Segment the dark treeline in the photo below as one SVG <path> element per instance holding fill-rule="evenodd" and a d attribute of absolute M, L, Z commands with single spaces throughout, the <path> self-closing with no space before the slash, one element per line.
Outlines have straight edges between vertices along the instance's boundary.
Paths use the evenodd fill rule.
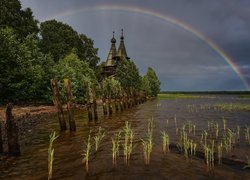
<path fill-rule="evenodd" d="M 60 88 L 63 89 L 63 82 L 66 77 L 72 81 L 72 90 L 74 97 L 74 101 L 78 103 L 83 103 L 87 101 L 84 95 L 84 83 L 94 84 L 101 88 L 102 84 L 100 82 L 103 63 L 99 64 L 100 59 L 97 55 L 98 49 L 94 47 L 94 41 L 85 35 L 77 32 L 70 26 L 64 23 L 54 20 L 50 20 L 40 23 L 35 19 L 30 8 L 22 9 L 21 4 L 19 0 L 1 0 L 0 9 L 0 88 L 0 104 L 5 104 L 9 102 L 22 103 L 48 103 L 52 102 L 52 93 L 50 85 L 51 79 L 57 79 Z M 160 89 L 160 83 L 153 69 L 149 68 L 147 74 L 143 77 L 139 75 L 139 72 L 133 61 L 129 60 L 119 64 L 117 68 L 117 75 L 115 78 L 120 84 L 123 89 L 128 90 L 133 89 L 143 91 L 151 96 L 156 96 Z M 65 97 L 65 92 L 62 91 L 63 97 Z"/>

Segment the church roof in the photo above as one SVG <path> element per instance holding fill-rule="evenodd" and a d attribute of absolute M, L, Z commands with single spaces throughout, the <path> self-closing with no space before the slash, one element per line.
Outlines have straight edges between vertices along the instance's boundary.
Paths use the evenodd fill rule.
<path fill-rule="evenodd" d="M 121 38 L 119 39 L 121 39 L 117 54 L 117 56 L 122 57 L 126 59 L 127 58 L 127 54 L 124 42 L 123 29 L 122 30 Z"/>
<path fill-rule="evenodd" d="M 115 42 L 116 44 L 116 39 L 114 37 L 114 33 L 113 31 L 113 36 L 111 40 L 111 46 L 106 62 L 106 66 L 113 66 L 115 65 L 114 58 L 117 54 L 116 47 Z"/>

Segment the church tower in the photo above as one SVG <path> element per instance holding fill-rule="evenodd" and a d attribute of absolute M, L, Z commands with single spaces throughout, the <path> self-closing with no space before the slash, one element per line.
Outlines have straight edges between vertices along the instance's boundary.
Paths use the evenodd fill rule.
<path fill-rule="evenodd" d="M 115 64 L 115 62 L 114 61 L 117 53 L 116 48 L 116 44 L 115 46 L 116 42 L 116 39 L 114 37 L 114 33 L 113 31 L 113 36 L 111 40 L 111 46 L 106 62 L 106 66 L 114 66 Z"/>
<path fill-rule="evenodd" d="M 124 42 L 123 29 L 121 31 L 120 44 L 118 49 L 117 56 L 121 58 L 122 59 L 127 59 L 127 54 Z"/>

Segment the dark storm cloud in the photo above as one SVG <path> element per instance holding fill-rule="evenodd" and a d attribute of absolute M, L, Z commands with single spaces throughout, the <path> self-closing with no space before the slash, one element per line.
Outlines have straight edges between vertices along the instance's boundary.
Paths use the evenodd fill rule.
<path fill-rule="evenodd" d="M 155 68 L 162 83 L 162 90 L 236 90 L 245 88 L 242 82 L 229 65 L 210 47 L 192 34 L 169 23 L 161 21 L 155 18 L 138 14 L 122 12 L 88 12 L 59 18 L 59 20 L 66 22 L 75 28 L 78 32 L 86 34 L 95 40 L 95 45 L 100 49 L 99 54 L 102 60 L 105 60 L 110 46 L 109 40 L 113 30 L 120 31 L 118 30 L 125 27 L 127 51 L 144 74 L 148 66 Z M 234 61 L 243 73 L 245 78 L 250 82 L 250 0 L 213 0 L 209 1 L 205 0 L 180 0 L 176 1 L 170 0 L 108 0 L 104 1 L 98 0 L 73 0 L 69 1 L 65 0 L 21 0 L 25 7 L 31 7 L 36 17 L 40 20 L 50 17 L 68 10 L 77 9 L 81 7 L 94 7 L 99 4 L 107 4 L 126 5 L 145 8 L 177 18 L 201 32 L 212 40 L 222 48 Z M 118 41 L 120 35 L 116 33 Z"/>

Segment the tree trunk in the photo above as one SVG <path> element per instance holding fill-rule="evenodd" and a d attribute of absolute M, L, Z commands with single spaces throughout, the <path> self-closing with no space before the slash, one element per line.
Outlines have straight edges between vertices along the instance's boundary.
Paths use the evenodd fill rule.
<path fill-rule="evenodd" d="M 2 121 L 0 121 L 0 153 L 4 152 L 3 151 L 3 146 L 2 133 Z"/>
<path fill-rule="evenodd" d="M 103 106 L 103 111 L 104 115 L 107 115 L 107 108 L 106 101 L 105 97 L 102 98 Z"/>
<path fill-rule="evenodd" d="M 55 107 L 56 105 L 59 121 L 61 131 L 63 131 L 67 129 L 66 122 L 64 117 L 63 110 L 60 98 L 60 94 L 57 81 L 54 79 L 51 80 L 51 85 L 53 92 L 53 100 Z"/>
<path fill-rule="evenodd" d="M 85 91 L 87 102 L 87 107 L 88 117 L 89 121 L 92 121 L 93 120 L 92 111 L 92 107 L 90 101 L 89 90 L 88 86 L 89 88 L 88 83 L 89 82 L 85 81 Z"/>
<path fill-rule="evenodd" d="M 68 79 L 64 79 L 64 85 L 66 90 L 67 98 L 67 107 L 69 115 L 69 121 L 70 131 L 76 131 L 76 127 L 74 117 L 74 112 L 73 97 L 72 90 L 71 81 Z"/>
<path fill-rule="evenodd" d="M 98 120 L 97 106 L 96 97 L 95 85 L 93 83 L 92 87 L 93 101 L 94 115 L 94 119 L 97 120 Z"/>
<path fill-rule="evenodd" d="M 108 105 L 109 111 L 109 115 L 112 115 L 113 112 L 112 107 L 112 100 L 110 96 L 108 99 Z"/>
<path fill-rule="evenodd" d="M 14 118 L 12 114 L 13 105 L 14 104 L 11 103 L 7 104 L 6 113 L 6 126 L 7 130 L 8 146 L 8 150 L 9 154 L 15 156 L 19 156 L 20 154 L 20 146 L 18 140 L 18 128 L 15 122 L 14 123 Z"/>

